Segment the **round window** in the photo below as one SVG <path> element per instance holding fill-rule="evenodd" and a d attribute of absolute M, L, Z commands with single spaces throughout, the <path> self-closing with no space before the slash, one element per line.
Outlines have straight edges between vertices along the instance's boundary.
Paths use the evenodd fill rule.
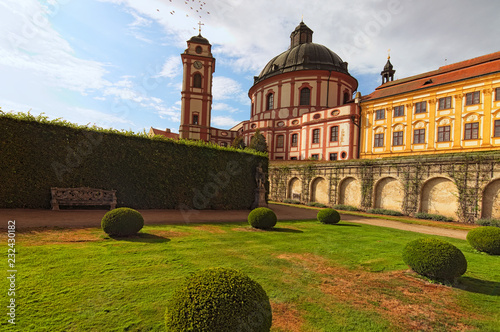
<path fill-rule="evenodd" d="M 344 159 L 347 157 L 347 156 L 346 152 L 342 152 L 341 154 L 341 158 Z"/>
<path fill-rule="evenodd" d="M 339 110 L 333 110 L 331 113 L 332 116 L 338 116 L 340 112 Z"/>
<path fill-rule="evenodd" d="M 202 52 L 202 47 L 201 46 L 197 46 L 195 49 L 195 51 L 197 54 L 201 54 Z"/>
<path fill-rule="evenodd" d="M 292 123 L 292 125 L 296 125 L 300 123 L 299 122 L 298 120 L 293 120 Z"/>
<path fill-rule="evenodd" d="M 256 124 L 252 124 L 251 127 L 253 129 L 254 129 L 258 126 Z"/>
<path fill-rule="evenodd" d="M 317 119 L 321 118 L 321 115 L 319 114 L 314 114 L 313 119 Z"/>
<path fill-rule="evenodd" d="M 279 127 L 282 127 L 286 124 L 282 121 L 281 121 L 277 123 L 278 128 Z"/>
<path fill-rule="evenodd" d="M 226 136 L 229 134 L 226 132 L 221 132 L 221 136 Z"/>

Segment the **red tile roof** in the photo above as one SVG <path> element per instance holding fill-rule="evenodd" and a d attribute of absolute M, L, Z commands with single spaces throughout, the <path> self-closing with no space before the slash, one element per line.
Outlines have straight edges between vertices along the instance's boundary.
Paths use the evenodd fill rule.
<path fill-rule="evenodd" d="M 500 52 L 490 54 L 456 63 L 440 67 L 439 69 L 410 77 L 388 82 L 376 88 L 374 92 L 366 96 L 362 97 L 362 101 L 372 100 L 419 90 L 468 79 L 489 74 L 500 72 Z"/>
<path fill-rule="evenodd" d="M 156 129 L 151 127 L 151 131 L 150 132 L 152 131 L 153 135 L 158 135 L 163 136 L 169 138 L 175 139 L 179 139 L 179 134 L 170 132 L 171 131 L 167 131 Z"/>

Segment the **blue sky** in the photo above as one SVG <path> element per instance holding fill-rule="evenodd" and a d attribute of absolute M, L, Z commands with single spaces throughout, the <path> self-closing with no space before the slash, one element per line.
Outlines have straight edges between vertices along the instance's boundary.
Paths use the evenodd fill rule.
<path fill-rule="evenodd" d="M 269 60 L 288 48 L 290 34 L 304 16 L 304 21 L 314 32 L 313 41 L 328 47 L 349 63 L 350 74 L 359 80 L 359 92 L 367 94 L 380 84 L 380 74 L 390 48 L 397 79 L 436 69 L 440 66 L 494 52 L 499 51 L 500 5 L 497 0 L 464 1 L 426 0 L 419 1 L 403 0 L 315 0 L 303 1 L 281 0 L 215 0 L 42 0 L 0 0 L 0 103 L 1 111 L 44 113 L 51 118 L 62 118 L 71 122 L 138 131 L 152 127 L 178 131 L 180 116 L 180 89 L 182 78 L 180 55 L 186 47 L 186 40 L 198 33 L 198 20 L 203 21 L 202 33 L 211 43 L 216 62 L 213 91 L 212 126 L 228 128 L 241 121 L 248 119 L 250 110 L 247 92 L 256 76 Z"/>

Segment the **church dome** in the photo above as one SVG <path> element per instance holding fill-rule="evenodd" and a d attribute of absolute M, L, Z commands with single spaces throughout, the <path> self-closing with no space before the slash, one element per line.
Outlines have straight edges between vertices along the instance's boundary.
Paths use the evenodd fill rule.
<path fill-rule="evenodd" d="M 254 77 L 254 84 L 273 76 L 284 73 L 303 70 L 323 70 L 340 72 L 349 75 L 347 68 L 347 63 L 343 61 L 338 55 L 325 46 L 318 44 L 312 42 L 312 30 L 307 27 L 302 21 L 298 27 L 291 33 L 291 44 L 290 49 L 284 52 L 270 60 L 258 76 Z"/>
<path fill-rule="evenodd" d="M 194 36 L 189 39 L 188 42 L 192 42 L 202 44 L 210 44 L 208 40 L 201 35 L 201 32 L 198 36 Z"/>

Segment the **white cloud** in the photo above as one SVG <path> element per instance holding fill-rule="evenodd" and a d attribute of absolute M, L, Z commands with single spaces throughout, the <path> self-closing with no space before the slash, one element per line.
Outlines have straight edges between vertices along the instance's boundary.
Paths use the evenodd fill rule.
<path fill-rule="evenodd" d="M 218 127 L 224 129 L 228 129 L 234 126 L 240 122 L 242 122 L 237 120 L 236 120 L 231 117 L 227 116 L 212 116 L 212 120 L 211 122 L 213 126 Z"/>
<path fill-rule="evenodd" d="M 156 76 L 154 77 L 166 77 L 172 79 L 176 77 L 180 74 L 182 73 L 182 65 L 181 61 L 180 56 L 176 55 L 177 56 L 172 56 L 166 59 L 165 63 L 163 65 L 161 72 Z"/>
<path fill-rule="evenodd" d="M 77 58 L 68 42 L 61 37 L 49 24 L 50 12 L 36 0 L 27 0 L 22 2 L 12 1 L 0 3 L 0 16 L 1 28 L 3 32 L 0 36 L 0 64 L 25 71 L 30 72 L 34 80 L 39 80 L 48 85 L 85 93 L 103 88 L 109 84 L 103 77 L 107 72 L 104 65 L 96 61 Z"/>
<path fill-rule="evenodd" d="M 225 103 L 218 103 L 214 102 L 212 105 L 212 110 L 214 111 L 218 111 L 228 113 L 240 113 L 243 112 L 239 109 L 231 106 Z"/>
<path fill-rule="evenodd" d="M 116 115 L 105 113 L 97 110 L 85 108 L 78 107 L 74 107 L 70 109 L 69 115 L 64 119 L 71 122 L 80 123 L 85 123 L 94 124 L 100 127 L 107 128 L 111 128 L 116 127 L 116 124 L 134 126 L 134 123 L 129 119 L 127 117 L 128 114 Z"/>
<path fill-rule="evenodd" d="M 160 110 L 158 110 L 158 115 L 163 119 L 168 119 L 171 121 L 177 123 L 175 124 L 180 124 L 181 108 L 181 101 L 178 101 L 173 105 L 169 107 L 165 107 Z"/>
<path fill-rule="evenodd" d="M 215 101 L 231 99 L 243 103 L 248 102 L 247 92 L 243 90 L 241 84 L 237 81 L 233 79 L 228 77 L 214 76 L 213 79 L 213 89 L 212 87 L 213 98 Z"/>

